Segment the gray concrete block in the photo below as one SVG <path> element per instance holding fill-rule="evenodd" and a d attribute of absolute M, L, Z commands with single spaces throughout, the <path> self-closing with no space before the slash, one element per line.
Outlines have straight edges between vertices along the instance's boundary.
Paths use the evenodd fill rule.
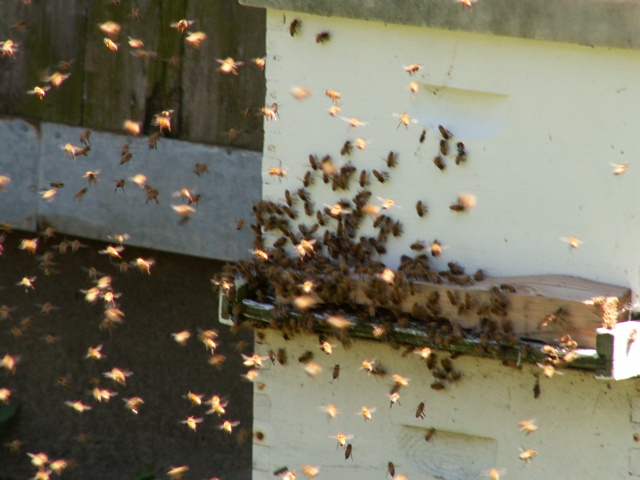
<path fill-rule="evenodd" d="M 57 124 L 42 123 L 41 187 L 53 181 L 65 182 L 64 188 L 60 189 L 52 201 L 40 200 L 38 204 L 38 215 L 41 222 L 49 222 L 57 231 L 106 241 L 108 235 L 127 233 L 130 237 L 129 244 L 161 250 L 224 260 L 235 260 L 248 256 L 252 238 L 251 229 L 235 230 L 238 219 L 243 218 L 249 221 L 252 202 L 261 198 L 261 154 L 256 152 L 215 147 L 163 138 L 157 143 L 157 150 L 149 150 L 147 138 L 93 131 L 90 138 L 91 148 L 87 155 L 74 158 L 61 148 L 68 142 L 80 147 L 79 137 L 85 129 Z M 176 192 L 187 187 L 193 194 L 200 193 L 201 197 L 188 221 L 180 222 L 181 218 L 171 207 L 185 203 Z M 131 179 L 139 173 L 147 177 L 146 184 L 158 190 L 158 202 L 148 199 L 145 189 L 135 185 Z M 120 165 L 122 147 L 129 144 L 132 160 Z M 85 177 L 87 171 L 99 172 L 98 181 L 91 185 Z M 207 165 L 208 172 L 199 176 L 193 171 L 196 163 Z M 116 181 L 125 179 L 124 191 L 116 188 Z M 81 198 L 73 198 L 85 186 L 88 190 Z"/>
<path fill-rule="evenodd" d="M 36 227 L 36 217 L 38 160 L 40 145 L 39 141 L 40 133 L 38 126 L 21 119 L 5 117 L 0 120 L 0 176 L 8 176 L 11 182 L 4 186 L 4 191 L 0 190 L 0 223 L 9 224 L 18 229 L 34 231 Z"/>

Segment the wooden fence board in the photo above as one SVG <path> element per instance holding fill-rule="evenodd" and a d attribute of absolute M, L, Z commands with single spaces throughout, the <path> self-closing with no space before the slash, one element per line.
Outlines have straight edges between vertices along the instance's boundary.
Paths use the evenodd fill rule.
<path fill-rule="evenodd" d="M 0 42 L 9 38 L 21 45 L 16 59 L 0 58 L 0 113 L 107 130 L 121 131 L 123 120 L 130 119 L 144 123 L 145 134 L 156 130 L 151 124 L 154 115 L 165 109 L 175 109 L 171 136 L 187 140 L 226 145 L 232 128 L 238 132 L 232 146 L 262 150 L 262 117 L 245 118 L 244 113 L 249 106 L 256 108 L 263 105 L 265 92 L 264 74 L 250 60 L 265 55 L 265 11 L 241 6 L 234 0 L 214 0 L 207 2 L 180 0 L 141 0 L 135 3 L 141 14 L 139 22 L 133 18 L 130 3 L 115 4 L 111 1 L 69 0 L 64 2 L 34 1 L 30 6 L 16 0 L 6 8 L 0 21 Z M 25 92 L 40 84 L 38 73 L 57 64 L 61 60 L 72 61 L 72 75 L 57 89 L 52 89 L 43 101 Z M 196 19 L 196 24 L 189 31 L 204 30 L 209 37 L 199 52 L 185 46 L 184 37 L 168 25 L 183 18 Z M 118 23 L 122 28 L 117 40 L 118 52 L 108 51 L 103 42 L 105 35 L 97 26 L 109 20 Z M 216 58 L 232 57 L 245 62 L 238 77 L 218 73 Z M 130 54 L 132 48 L 127 44 L 128 36 L 143 39 L 146 50 L 157 53 L 155 58 L 139 58 Z M 26 22 L 26 27 L 14 31 L 9 28 L 20 21 Z"/>

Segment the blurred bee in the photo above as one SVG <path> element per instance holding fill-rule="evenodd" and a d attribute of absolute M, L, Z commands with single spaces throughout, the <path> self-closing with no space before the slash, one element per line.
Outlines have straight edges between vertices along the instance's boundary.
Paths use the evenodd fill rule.
<path fill-rule="evenodd" d="M 390 175 L 386 172 L 380 172 L 376 170 L 373 170 L 372 172 L 373 174 L 380 183 L 385 183 L 387 180 L 389 176 Z"/>
<path fill-rule="evenodd" d="M 313 358 L 313 352 L 309 351 L 307 351 L 301 355 L 298 359 L 299 362 L 304 364 L 308 364 Z"/>
<path fill-rule="evenodd" d="M 38 96 L 40 100 L 43 100 L 46 94 L 50 89 L 52 87 L 48 86 L 43 87 L 37 86 L 35 86 L 32 90 L 28 90 L 26 93 L 30 95 L 34 95 Z"/>
<path fill-rule="evenodd" d="M 398 159 L 398 154 L 395 152 L 391 151 L 388 155 L 386 161 L 388 169 L 389 168 L 395 168 L 398 164 L 397 157 Z"/>
<path fill-rule="evenodd" d="M 397 129 L 402 125 L 404 125 L 407 130 L 410 123 L 415 123 L 419 122 L 415 119 L 412 119 L 406 112 L 401 114 L 394 113 L 393 116 L 399 119 L 400 121 L 396 129 Z"/>
<path fill-rule="evenodd" d="M 178 30 L 178 31 L 182 36 L 187 29 L 189 27 L 195 23 L 196 22 L 192 20 L 182 19 L 177 22 L 171 23 L 169 26 Z"/>
<path fill-rule="evenodd" d="M 613 168 L 613 172 L 615 176 L 623 174 L 628 170 L 628 164 L 621 164 L 609 163 Z"/>
<path fill-rule="evenodd" d="M 416 209 L 418 216 L 422 218 L 426 214 L 428 210 L 427 207 L 422 200 L 419 200 L 416 204 Z"/>
<path fill-rule="evenodd" d="M 330 33 L 328 31 L 324 31 L 319 33 L 316 35 L 316 43 L 325 43 L 329 41 L 331 37 Z"/>
<path fill-rule="evenodd" d="M 423 130 L 421 134 L 419 139 L 419 143 L 423 144 L 426 138 L 427 132 L 427 131 L 428 130 L 424 129 Z"/>
<path fill-rule="evenodd" d="M 471 194 L 459 194 L 457 200 L 457 202 L 452 204 L 449 208 L 454 211 L 459 212 L 463 212 L 468 211 L 475 207 L 476 203 L 476 197 Z"/>
<path fill-rule="evenodd" d="M 302 100 L 312 95 L 312 91 L 307 88 L 302 86 L 293 86 L 290 90 L 291 95 L 297 100 Z"/>
<path fill-rule="evenodd" d="M 457 147 L 457 151 L 456 160 L 455 158 L 456 165 L 460 165 L 460 163 L 465 162 L 466 162 L 467 158 L 467 154 L 466 153 L 464 144 L 462 142 L 458 142 L 456 146 Z"/>
<path fill-rule="evenodd" d="M 336 417 L 339 412 L 337 408 L 334 404 L 329 404 L 325 406 L 324 405 L 319 407 L 322 411 L 326 412 L 329 418 L 336 418 Z"/>
<path fill-rule="evenodd" d="M 339 380 L 340 370 L 340 366 L 339 364 L 335 364 L 332 373 L 332 382 L 335 380 Z"/>
<path fill-rule="evenodd" d="M 446 165 L 442 156 L 440 155 L 436 155 L 438 156 L 434 157 L 433 162 L 436 166 L 438 168 L 442 171 L 443 171 L 446 169 Z"/>
<path fill-rule="evenodd" d="M 448 155 L 449 151 L 449 145 L 447 141 L 443 139 L 443 140 L 440 141 L 439 147 L 441 155 L 446 156 Z"/>
<path fill-rule="evenodd" d="M 569 236 L 571 237 L 561 237 L 560 239 L 564 242 L 568 243 L 571 248 L 576 249 L 584 242 L 578 238 L 574 236 Z"/>
<path fill-rule="evenodd" d="M 180 423 L 185 424 L 189 427 L 188 428 L 194 431 L 197 431 L 197 425 L 203 421 L 203 418 L 197 418 L 192 416 L 188 416 L 185 420 L 180 421 Z"/>
<path fill-rule="evenodd" d="M 207 38 L 207 34 L 199 31 L 200 32 L 195 32 L 190 34 L 185 38 L 185 42 L 186 42 L 188 46 L 197 50 L 199 49 L 201 45 Z"/>
<path fill-rule="evenodd" d="M 348 443 L 345 449 L 345 460 L 346 460 L 351 457 L 351 458 L 353 462 L 352 451 L 352 445 Z"/>
<path fill-rule="evenodd" d="M 278 107 L 277 103 L 274 103 L 270 106 L 266 106 L 259 109 L 259 113 L 266 117 L 267 121 L 272 120 L 277 121 L 278 119 Z"/>
<path fill-rule="evenodd" d="M 2 53 L 2 57 L 9 56 L 14 59 L 16 59 L 15 54 L 19 47 L 19 45 L 9 39 L 0 43 Z"/>
<path fill-rule="evenodd" d="M 236 76 L 238 75 L 237 71 L 238 67 L 245 64 L 242 62 L 236 62 L 232 57 L 228 57 L 224 59 L 215 59 L 220 65 L 216 70 L 226 74 L 232 74 Z"/>
<path fill-rule="evenodd" d="M 328 109 L 329 113 L 332 117 L 336 117 L 340 114 L 341 110 L 341 107 L 338 105 L 333 105 Z"/>
<path fill-rule="evenodd" d="M 538 427 L 535 424 L 533 420 L 523 420 L 518 423 L 520 429 L 526 433 L 528 435 L 535 431 Z"/>
<path fill-rule="evenodd" d="M 444 140 L 448 140 L 453 137 L 453 134 L 451 132 L 441 125 L 439 125 L 438 128 Z"/>
<path fill-rule="evenodd" d="M 170 469 L 167 473 L 172 480 L 183 480 L 184 476 L 185 473 L 189 471 L 189 467 L 187 466 L 181 466 L 179 467 L 175 467 Z"/>
<path fill-rule="evenodd" d="M 289 25 L 289 32 L 292 37 L 293 37 L 298 34 L 301 26 L 302 21 L 300 19 L 296 18 L 297 19 L 292 20 Z"/>
<path fill-rule="evenodd" d="M 490 480 L 500 480 L 500 476 L 505 473 L 506 469 L 500 469 L 492 468 L 482 474 L 486 475 L 485 476 L 489 477 Z"/>
<path fill-rule="evenodd" d="M 118 51 L 119 45 L 110 39 L 106 37 L 103 40 L 103 42 L 107 49 L 108 49 L 111 51 Z"/>
<path fill-rule="evenodd" d="M 90 359 L 101 360 L 107 357 L 101 351 L 103 345 L 99 345 L 96 347 L 89 347 L 85 356 L 85 358 Z"/>
<path fill-rule="evenodd" d="M 329 89 L 328 88 L 325 92 L 325 93 L 335 104 L 341 97 L 341 93 L 335 90 Z"/>
<path fill-rule="evenodd" d="M 277 352 L 276 357 L 280 365 L 285 366 L 287 363 L 287 354 L 285 349 L 284 348 L 280 348 Z"/>
<path fill-rule="evenodd" d="M 524 461 L 526 465 L 530 465 L 531 464 L 531 460 L 536 456 L 538 452 L 534 449 L 528 449 L 526 450 L 520 449 L 521 451 L 519 455 L 519 458 Z"/>
<path fill-rule="evenodd" d="M 399 400 L 400 396 L 399 392 L 395 391 L 389 395 L 390 399 L 390 408 L 397 402 L 399 405 Z"/>
<path fill-rule="evenodd" d="M 426 442 L 430 442 L 432 438 L 436 435 L 436 430 L 435 428 L 431 428 L 429 429 L 428 429 L 427 433 L 425 436 L 425 440 Z"/>
<path fill-rule="evenodd" d="M 97 178 L 97 176 L 100 172 L 100 170 L 96 170 L 98 171 L 87 171 L 83 177 L 81 178 L 87 178 L 89 185 L 91 185 L 98 181 L 100 181 L 101 180 Z"/>
<path fill-rule="evenodd" d="M 140 134 L 142 130 L 141 124 L 132 120 L 125 120 L 123 123 L 123 129 L 130 134 L 136 136 L 140 135 Z"/>
<path fill-rule="evenodd" d="M 209 167 L 205 164 L 200 163 L 196 163 L 194 167 L 194 173 L 200 177 L 201 175 L 205 173 L 209 173 L 208 168 Z"/>
<path fill-rule="evenodd" d="M 414 74 L 422 69 L 422 66 L 418 64 L 409 64 L 411 65 L 403 66 L 403 67 L 405 71 L 411 75 L 413 75 Z"/>
<path fill-rule="evenodd" d="M 175 341 L 181 346 L 186 346 L 187 341 L 188 341 L 191 336 L 191 332 L 187 330 L 183 330 L 183 331 L 171 334 Z"/>
<path fill-rule="evenodd" d="M 223 430 L 228 433 L 231 434 L 233 430 L 233 428 L 240 424 L 240 421 L 233 421 L 227 420 L 217 427 L 222 430 Z"/>
<path fill-rule="evenodd" d="M 424 419 L 425 417 L 425 411 L 424 413 L 425 408 L 425 404 L 426 403 L 422 402 L 418 405 L 415 416 L 418 418 Z"/>
<path fill-rule="evenodd" d="M 142 17 L 139 8 L 132 8 L 131 15 L 132 19 L 135 21 L 139 21 Z"/>
<path fill-rule="evenodd" d="M 264 70 L 266 63 L 266 57 L 262 57 L 258 58 L 254 58 L 250 60 L 261 70 Z"/>
<path fill-rule="evenodd" d="M 125 408 L 132 411 L 132 413 L 136 414 L 136 416 L 139 412 L 141 406 L 145 403 L 143 399 L 141 397 L 135 396 L 137 397 L 127 398 L 122 398 L 125 403 Z"/>
<path fill-rule="evenodd" d="M 351 141 L 347 140 L 344 144 L 340 151 L 341 155 L 351 155 L 353 144 Z"/>
<path fill-rule="evenodd" d="M 65 401 L 64 404 L 72 408 L 79 413 L 83 413 L 85 411 L 91 410 L 92 408 L 91 406 L 83 404 L 81 401 Z"/>
<path fill-rule="evenodd" d="M 157 150 L 157 144 L 159 140 L 162 135 L 162 130 L 160 131 L 155 133 L 148 138 L 148 149 L 150 150 L 154 149 Z M 170 123 L 166 122 L 168 123 L 166 124 L 170 126 Z"/>
<path fill-rule="evenodd" d="M 300 468 L 306 476 L 311 480 L 312 480 L 319 475 L 319 468 L 311 465 L 304 465 Z"/>

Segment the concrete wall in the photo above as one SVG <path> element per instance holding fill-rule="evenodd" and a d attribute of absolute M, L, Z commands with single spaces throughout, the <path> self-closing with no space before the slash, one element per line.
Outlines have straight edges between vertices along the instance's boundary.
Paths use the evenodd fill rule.
<path fill-rule="evenodd" d="M 147 145 L 148 137 L 136 137 L 93 131 L 90 138 L 92 148 L 88 155 L 74 159 L 60 148 L 67 143 L 81 145 L 79 139 L 85 129 L 46 122 L 30 122 L 22 119 L 5 117 L 0 122 L 0 175 L 8 175 L 11 179 L 4 193 L 0 191 L 0 221 L 21 229 L 35 231 L 48 224 L 59 232 L 107 241 L 109 235 L 128 233 L 131 237 L 128 244 L 161 250 L 223 260 L 235 260 L 246 257 L 251 246 L 252 236 L 248 227 L 241 231 L 236 230 L 238 219 L 245 219 L 249 224 L 252 202 L 260 198 L 260 153 L 245 150 L 211 146 L 163 138 L 158 142 L 157 150 L 150 150 Z M 189 221 L 179 225 L 180 218 L 170 206 L 183 204 L 183 199 L 172 195 L 182 188 L 187 188 L 202 195 Z M 159 204 L 148 202 L 145 190 L 135 185 L 130 178 L 139 173 L 147 175 L 147 183 L 159 190 Z M 89 184 L 83 177 L 87 171 L 100 171 L 98 182 L 90 187 L 85 195 L 79 199 L 73 198 L 77 192 Z M 51 201 L 43 200 L 39 190 L 50 189 L 49 182 L 63 182 L 64 186 Z M 123 144 L 129 144 L 132 160 L 120 166 L 120 155 Z M 194 173 L 195 163 L 205 164 L 209 171 L 199 176 Z M 125 178 L 125 190 L 115 190 L 115 182 Z"/>
<path fill-rule="evenodd" d="M 635 50 L 596 47 L 423 28 L 275 10 L 267 11 L 267 102 L 278 102 L 279 120 L 266 123 L 264 169 L 281 165 L 289 170 L 286 178 L 270 178 L 264 173 L 264 198 L 282 199 L 284 189 L 297 189 L 308 167 L 308 154 L 331 155 L 341 164 L 351 161 L 357 168 L 387 170 L 384 160 L 391 149 L 399 153 L 399 166 L 383 186 L 372 180 L 373 197 L 392 198 L 401 208 L 389 212 L 404 223 L 404 237 L 389 243 L 384 262 L 394 267 L 413 241 L 437 239 L 448 247 L 436 266 L 443 268 L 453 259 L 473 271 L 481 267 L 493 275 L 566 274 L 630 287 L 640 292 L 640 226 L 635 220 L 640 213 L 640 199 L 634 180 L 638 173 L 634 160 L 640 153 L 635 137 L 640 125 L 634 106 L 640 101 L 636 80 L 640 74 L 640 54 Z M 433 164 L 441 138 L 437 126 L 444 125 L 455 135 L 444 173 Z M 333 102 L 324 94 L 326 89 L 339 90 L 342 117 L 355 117 L 369 123 L 356 129 L 327 112 Z M 317 208 L 335 203 L 342 195 L 318 181 L 310 190 Z M 448 209 L 462 191 L 477 196 L 477 206 L 471 212 L 460 214 Z M 369 141 L 365 151 L 355 149 L 350 159 L 339 154 L 344 142 L 359 137 Z M 465 143 L 469 161 L 458 167 L 454 162 L 456 141 Z M 288 93 L 292 85 L 305 86 L 314 95 L 298 102 Z M 419 198 L 427 203 L 430 213 L 423 219 L 417 218 L 414 206 Z M 420 121 L 405 128 L 394 115 L 405 113 Z M 629 172 L 615 177 L 610 163 L 629 164 Z M 288 24 L 296 17 L 302 21 L 299 35 L 291 37 Z M 560 239 L 574 236 L 585 242 L 575 250 Z M 332 40 L 323 44 L 315 43 L 317 33 L 329 30 Z M 411 77 L 402 67 L 415 63 L 423 68 Z M 420 84 L 420 90 L 412 95 L 407 86 L 412 79 Z M 418 142 L 423 128 L 428 130 L 425 143 Z"/>
<path fill-rule="evenodd" d="M 410 479 L 432 479 L 463 480 L 486 478 L 482 473 L 492 468 L 506 471 L 505 477 L 523 479 L 556 478 L 640 478 L 640 450 L 632 437 L 640 428 L 640 398 L 635 381 L 609 382 L 594 379 L 592 372 L 566 370 L 563 375 L 540 379 L 540 396 L 535 400 L 533 390 L 539 368 L 525 364 L 520 371 L 502 366 L 495 360 L 463 356 L 453 360 L 454 368 L 462 373 L 462 380 L 444 390 L 435 392 L 430 386 L 435 380 L 419 356 L 410 353 L 406 358 L 383 343 L 356 340 L 348 350 L 338 345 L 329 357 L 319 349 L 317 336 L 299 335 L 286 342 L 280 333 L 268 330 L 263 344 L 255 346 L 259 354 L 267 355 L 268 350 L 286 349 L 288 365 L 266 363 L 258 379 L 265 386 L 254 389 L 254 431 L 264 433 L 264 441 L 253 440 L 253 480 L 273 479 L 273 471 L 285 466 L 301 475 L 301 465 L 319 466 L 321 478 L 348 478 L 359 480 L 385 477 L 388 461 L 395 463 L 396 474 L 404 474 Z M 391 373 L 410 378 L 409 386 L 400 389 L 400 400 L 391 409 L 388 395 L 393 385 Z M 297 359 L 308 350 L 314 353 L 314 360 L 324 368 L 315 378 L 309 376 Z M 353 459 L 345 460 L 344 452 L 332 437 L 339 432 L 352 435 Z M 372 359 L 389 372 L 386 377 L 369 376 L 360 367 L 362 361 Z M 519 430 L 518 421 L 534 419 L 538 430 L 529 435 Z M 519 459 L 520 449 L 536 449 L 538 453 L 529 466 Z M 330 419 L 320 407 L 332 403 L 341 411 L 335 419 Z M 365 422 L 360 412 L 361 406 L 376 407 L 372 422 Z M 425 419 L 416 418 L 416 408 L 425 401 Z M 336 363 L 342 368 L 339 379 L 332 382 L 332 370 Z M 436 428 L 436 435 L 427 443 L 425 437 L 430 428 Z M 438 358 L 447 358 L 449 353 L 437 352 Z"/>

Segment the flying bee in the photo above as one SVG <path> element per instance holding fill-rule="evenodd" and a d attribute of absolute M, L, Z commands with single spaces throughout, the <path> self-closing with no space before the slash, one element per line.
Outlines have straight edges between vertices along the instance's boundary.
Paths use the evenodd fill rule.
<path fill-rule="evenodd" d="M 304 364 L 308 364 L 313 358 L 313 352 L 309 351 L 307 351 L 301 355 L 298 359 L 299 362 Z"/>
<path fill-rule="evenodd" d="M 523 420 L 518 423 L 520 429 L 522 430 L 528 435 L 535 431 L 538 427 L 535 424 L 533 420 Z"/>
<path fill-rule="evenodd" d="M 406 113 L 399 114 L 395 113 L 392 115 L 400 120 L 400 121 L 396 129 L 397 129 L 402 125 L 404 125 L 407 130 L 410 123 L 417 123 L 417 120 L 412 118 L 405 112 Z"/>
<path fill-rule="evenodd" d="M 197 31 L 188 35 L 185 39 L 185 43 L 193 49 L 198 50 L 203 42 L 207 39 L 207 34 L 201 31 Z"/>
<path fill-rule="evenodd" d="M 334 379 L 335 380 L 339 379 L 340 371 L 340 366 L 339 364 L 335 364 L 332 373 L 332 383 Z"/>
<path fill-rule="evenodd" d="M 325 31 L 318 33 L 316 36 L 316 43 L 325 43 L 329 41 L 331 37 L 330 32 L 326 31 Z"/>
<path fill-rule="evenodd" d="M 424 413 L 425 408 L 425 404 L 426 403 L 422 402 L 418 405 L 416 412 L 416 418 L 419 418 L 424 419 L 425 417 L 425 411 Z"/>
<path fill-rule="evenodd" d="M 331 106 L 328 111 L 331 116 L 333 117 L 337 117 L 339 115 L 341 111 L 341 107 L 339 105 L 335 105 L 335 104 Z"/>
<path fill-rule="evenodd" d="M 336 417 L 339 412 L 337 407 L 333 404 L 327 404 L 326 406 L 324 405 L 319 407 L 322 411 L 326 412 L 329 418 L 336 418 Z"/>
<path fill-rule="evenodd" d="M 424 129 L 423 130 L 419 138 L 419 143 L 423 144 L 426 138 L 427 132 L 427 131 L 428 130 Z"/>
<path fill-rule="evenodd" d="M 458 142 L 456 146 L 457 147 L 457 151 L 456 160 L 455 158 L 456 165 L 459 165 L 467 160 L 467 153 L 466 153 L 464 144 L 462 142 Z"/>
<path fill-rule="evenodd" d="M 399 403 L 400 394 L 396 390 L 389 395 L 390 399 L 390 408 L 392 408 L 392 407 L 396 402 Z"/>
<path fill-rule="evenodd" d="M 528 449 L 526 450 L 520 449 L 521 451 L 519 455 L 519 458 L 524 461 L 526 465 L 530 465 L 531 464 L 531 460 L 536 456 L 538 452 L 534 449 Z"/>
<path fill-rule="evenodd" d="M 237 71 L 238 67 L 244 65 L 244 62 L 236 62 L 232 57 L 228 57 L 224 59 L 215 59 L 220 65 L 216 70 L 226 74 L 232 74 L 236 76 L 238 75 Z"/>
<path fill-rule="evenodd" d="M 300 19 L 296 18 L 297 19 L 292 20 L 289 25 L 289 32 L 292 37 L 293 37 L 298 34 L 301 26 L 302 21 Z"/>
<path fill-rule="evenodd" d="M 613 168 L 613 172 L 616 176 L 624 174 L 628 169 L 629 164 L 621 164 L 609 163 Z"/>
<path fill-rule="evenodd" d="M 177 22 L 176 22 L 169 24 L 170 28 L 175 28 L 181 35 L 184 34 L 187 29 L 188 28 L 194 24 L 195 24 L 195 20 L 193 20 L 182 19 Z"/>
<path fill-rule="evenodd" d="M 373 174 L 380 183 L 385 183 L 387 180 L 389 176 L 390 175 L 386 172 L 380 172 L 377 170 L 373 170 L 372 172 Z"/>
<path fill-rule="evenodd" d="M 365 170 L 362 170 L 360 174 L 359 181 L 360 186 L 363 188 L 364 188 L 369 185 L 368 174 L 369 173 Z"/>
<path fill-rule="evenodd" d="M 329 89 L 328 88 L 325 92 L 325 93 L 335 104 L 341 97 L 341 93 L 335 90 Z"/>
<path fill-rule="evenodd" d="M 252 63 L 253 63 L 262 71 L 264 70 L 266 63 L 266 57 L 257 57 L 259 58 L 255 58 L 251 59 Z"/>
<path fill-rule="evenodd" d="M 351 155 L 353 144 L 351 141 L 347 140 L 344 144 L 341 150 L 340 151 L 341 155 Z"/>
<path fill-rule="evenodd" d="M 79 413 L 83 413 L 85 411 L 91 410 L 92 408 L 91 406 L 83 404 L 81 401 L 65 401 L 64 404 L 72 408 Z"/>
<path fill-rule="evenodd" d="M 392 479 L 395 475 L 395 467 L 393 463 L 394 462 L 389 461 L 388 464 L 387 474 L 391 476 Z"/>
<path fill-rule="evenodd" d="M 105 47 L 111 51 L 118 51 L 119 45 L 110 39 L 106 37 L 103 40 Z"/>
<path fill-rule="evenodd" d="M 448 155 L 449 151 L 449 146 L 448 141 L 443 139 L 443 140 L 440 141 L 439 147 L 441 155 L 446 156 Z"/>
<path fill-rule="evenodd" d="M 571 237 L 561 237 L 560 239 L 564 242 L 568 243 L 571 248 L 573 249 L 577 249 L 584 242 L 577 237 L 573 236 L 569 236 Z"/>
<path fill-rule="evenodd" d="M 439 124 L 438 128 L 444 140 L 448 140 L 453 137 L 453 134 L 443 126 Z"/>
<path fill-rule="evenodd" d="M 403 67 L 405 71 L 411 75 L 413 75 L 414 74 L 422 69 L 422 66 L 418 64 L 409 64 L 411 65 L 403 66 Z"/>
<path fill-rule="evenodd" d="M 444 171 L 446 169 L 446 165 L 444 161 L 444 158 L 440 155 L 436 155 L 438 156 L 434 157 L 433 162 L 437 168 L 438 168 L 442 171 Z"/>
<path fill-rule="evenodd" d="M 425 436 L 425 440 L 426 442 L 430 442 L 432 438 L 436 435 L 436 430 L 435 428 L 431 428 L 429 429 L 428 429 L 427 433 Z"/>
<path fill-rule="evenodd" d="M 276 121 L 278 120 L 278 107 L 277 103 L 274 102 L 271 106 L 266 106 L 259 109 L 259 113 L 266 117 L 267 121 L 273 120 Z"/>
<path fill-rule="evenodd" d="M 345 460 L 346 460 L 351 457 L 351 458 L 353 462 L 352 451 L 352 445 L 348 443 L 345 449 Z"/>

